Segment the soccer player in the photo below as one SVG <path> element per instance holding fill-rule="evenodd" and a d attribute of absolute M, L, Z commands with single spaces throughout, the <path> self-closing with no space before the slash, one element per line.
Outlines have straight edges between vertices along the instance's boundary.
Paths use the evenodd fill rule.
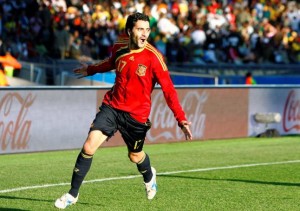
<path fill-rule="evenodd" d="M 105 95 L 101 106 L 90 128 L 88 136 L 76 161 L 71 182 L 71 189 L 54 203 L 57 208 L 63 209 L 77 202 L 79 195 L 79 189 L 84 179 L 90 168 L 94 154 L 100 145 L 114 135 L 116 131 L 120 132 L 125 143 L 128 149 L 128 156 L 131 161 L 136 164 L 138 171 L 142 174 L 146 191 L 146 195 L 149 200 L 153 199 L 157 191 L 156 176 L 156 170 L 150 164 L 149 156 L 143 151 L 143 147 L 147 131 L 151 128 L 151 123 L 148 118 L 151 108 L 151 94 L 156 83 L 160 83 L 165 98 L 168 105 L 172 111 L 187 140 L 192 140 L 192 134 L 190 128 L 191 122 L 187 121 L 185 114 L 180 104 L 166 65 L 161 54 L 151 45 L 147 41 L 150 32 L 149 17 L 140 13 L 135 13 L 128 16 L 125 28 L 128 37 L 120 40 L 116 42 L 113 48 L 111 57 L 97 64 L 91 65 L 83 64 L 78 68 L 73 71 L 81 77 L 109 71 L 115 69 L 116 73 L 115 84 Z"/>

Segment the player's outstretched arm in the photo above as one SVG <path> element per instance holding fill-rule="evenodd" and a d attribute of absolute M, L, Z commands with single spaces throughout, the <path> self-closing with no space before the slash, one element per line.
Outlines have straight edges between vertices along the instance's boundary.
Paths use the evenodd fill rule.
<path fill-rule="evenodd" d="M 80 67 L 74 69 L 73 71 L 77 77 L 78 78 L 82 78 L 88 76 L 87 70 L 88 66 L 88 65 L 84 63 L 80 63 Z"/>
<path fill-rule="evenodd" d="M 189 126 L 191 125 L 191 122 L 183 121 L 181 122 L 180 123 L 181 129 L 185 135 L 186 140 L 192 140 L 192 133 Z"/>

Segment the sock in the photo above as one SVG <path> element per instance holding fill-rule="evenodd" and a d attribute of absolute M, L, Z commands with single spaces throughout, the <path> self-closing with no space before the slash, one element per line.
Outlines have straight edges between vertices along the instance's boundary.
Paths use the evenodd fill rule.
<path fill-rule="evenodd" d="M 149 157 L 145 152 L 145 155 L 143 159 L 138 163 L 137 164 L 138 171 L 143 175 L 144 181 L 146 183 L 150 182 L 152 178 L 153 175 L 151 169 L 150 161 Z"/>
<path fill-rule="evenodd" d="M 80 187 L 83 181 L 91 166 L 92 162 L 93 155 L 89 155 L 83 152 L 83 149 L 82 149 L 77 158 L 75 166 L 73 172 L 71 183 L 71 188 L 69 192 L 72 196 L 76 198 L 78 194 L 79 190 Z"/>

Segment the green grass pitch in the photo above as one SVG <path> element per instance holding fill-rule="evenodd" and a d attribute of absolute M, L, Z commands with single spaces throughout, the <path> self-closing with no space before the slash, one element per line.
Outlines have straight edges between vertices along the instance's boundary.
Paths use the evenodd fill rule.
<path fill-rule="evenodd" d="M 300 210 L 300 136 L 288 136 L 277 138 L 250 138 L 206 141 L 190 141 L 167 144 L 145 145 L 144 150 L 150 155 L 151 163 L 157 170 L 158 191 L 156 197 L 151 201 L 146 200 L 142 179 L 138 173 L 135 165 L 128 160 L 126 147 L 100 148 L 94 156 L 92 167 L 81 188 L 79 202 L 65 210 L 92 211 L 96 210 L 113 211 L 153 210 L 162 211 L 210 211 L 227 210 L 232 211 L 247 210 L 275 211 L 279 210 L 286 211 Z M 5 155 L 0 155 L 0 210 L 55 210 L 54 201 L 68 190 L 74 163 L 79 150 L 69 150 L 71 151 L 48 152 Z"/>

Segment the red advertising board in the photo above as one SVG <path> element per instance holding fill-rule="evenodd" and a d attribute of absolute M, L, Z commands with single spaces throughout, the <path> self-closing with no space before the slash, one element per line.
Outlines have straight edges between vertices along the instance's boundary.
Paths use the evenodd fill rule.
<path fill-rule="evenodd" d="M 188 120 L 192 122 L 191 129 L 193 133 L 194 140 L 220 139 L 225 138 L 234 138 L 247 136 L 248 130 L 248 89 L 223 89 L 217 88 L 197 89 L 190 88 L 188 89 L 177 89 L 179 99 L 186 114 Z M 152 108 L 150 116 L 152 127 L 148 133 L 146 143 L 158 143 L 183 141 L 184 137 L 171 111 L 168 107 L 160 89 L 156 89 L 153 93 L 152 98 Z M 118 133 L 108 142 L 103 145 L 108 146 L 122 145 L 123 143 L 122 139 Z M 99 90 L 97 95 L 99 98 L 99 106 L 105 91 L 103 90 Z"/>

